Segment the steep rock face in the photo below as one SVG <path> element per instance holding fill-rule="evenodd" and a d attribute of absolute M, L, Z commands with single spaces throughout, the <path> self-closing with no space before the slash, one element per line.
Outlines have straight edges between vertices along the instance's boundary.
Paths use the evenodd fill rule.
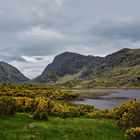
<path fill-rule="evenodd" d="M 127 66 L 132 66 L 138 64 L 140 61 L 140 49 L 133 50 L 125 48 L 126 49 L 123 49 L 117 52 L 107 56 L 108 57 L 105 57 L 103 64 L 104 62 L 106 66 L 116 67 L 117 66 L 124 66 L 122 67 Z"/>
<path fill-rule="evenodd" d="M 41 83 L 48 82 L 56 82 L 60 76 L 61 77 L 62 77 L 66 75 L 67 74 L 73 75 L 73 74 L 77 73 L 86 65 L 87 61 L 86 59 L 87 57 L 83 55 L 75 53 L 65 52 L 55 57 L 53 63 L 49 64 L 45 69 L 41 75 L 35 79 L 33 81 Z"/>
<path fill-rule="evenodd" d="M 44 69 L 43 75 L 48 74 L 48 72 L 50 72 L 54 73 L 59 76 L 64 76 L 66 74 L 74 74 L 76 73 L 85 65 L 86 61 L 86 57 L 83 55 L 78 54 L 74 53 L 66 52 L 64 53 L 63 53 L 55 57 L 53 63 L 48 65 L 45 70 Z"/>
<path fill-rule="evenodd" d="M 60 78 L 67 79 L 62 77 L 68 76 L 72 76 L 70 77 L 77 75 L 75 79 L 78 80 L 76 79 L 82 80 L 89 79 L 96 76 L 102 75 L 107 72 L 115 69 L 119 70 L 117 69 L 128 67 L 133 67 L 140 64 L 140 49 L 128 49 L 126 48 L 119 51 L 109 55 L 105 57 L 99 57 L 89 56 L 85 56 L 80 54 L 68 52 L 63 53 L 55 57 L 53 62 L 47 66 L 41 75 L 34 79 L 33 78 L 33 82 L 47 84 L 58 82 Z"/>
<path fill-rule="evenodd" d="M 99 61 L 95 67 L 95 70 L 99 73 L 101 73 L 107 70 L 109 70 L 116 67 L 130 67 L 135 65 L 140 64 L 140 49 L 129 49 L 125 48 L 121 50 L 112 54 L 108 55 Z"/>
<path fill-rule="evenodd" d="M 14 67 L 4 62 L 0 62 L 0 82 L 17 82 L 21 83 L 22 82 L 26 82 L 30 80 L 26 77 L 18 70 Z"/>
<path fill-rule="evenodd" d="M 97 64 L 95 69 L 97 69 L 95 70 L 99 72 L 97 73 L 105 72 L 103 71 L 109 70 L 116 67 L 129 67 L 134 66 L 138 64 L 140 64 L 140 49 L 129 49 L 125 48 L 119 51 L 109 55 L 105 57 Z"/>

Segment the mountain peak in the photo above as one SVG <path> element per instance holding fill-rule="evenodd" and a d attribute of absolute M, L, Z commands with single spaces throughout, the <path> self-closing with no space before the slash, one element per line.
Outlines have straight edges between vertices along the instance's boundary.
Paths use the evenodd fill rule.
<path fill-rule="evenodd" d="M 139 51 L 134 49 L 124 48 L 124 49 L 109 55 L 105 57 L 101 57 L 87 56 L 71 52 L 67 52 L 67 51 L 60 54 L 55 57 L 53 62 L 47 66 L 41 75 L 34 79 L 34 82 L 45 83 L 53 83 L 63 81 L 63 82 L 68 81 L 71 79 L 76 80 L 80 80 L 84 78 L 90 78 L 94 76 L 97 76 L 106 72 L 107 71 L 112 70 L 116 68 L 132 67 L 136 65 L 140 64 L 140 58 L 139 60 L 140 55 Z"/>
<path fill-rule="evenodd" d="M 61 61 L 64 62 L 73 60 L 74 61 L 79 59 L 80 58 L 86 57 L 84 55 L 72 52 L 71 52 L 65 51 L 67 52 L 64 52 L 60 54 L 55 57 L 53 62 L 55 63 L 59 63 L 60 65 Z"/>
<path fill-rule="evenodd" d="M 128 48 L 124 48 L 118 51 L 119 52 L 124 53 L 129 51 L 132 50 Z"/>
<path fill-rule="evenodd" d="M 62 53 L 59 55 L 68 54 L 76 54 L 73 52 L 66 51 Z"/>
<path fill-rule="evenodd" d="M 84 56 L 84 55 L 73 52 L 66 51 L 62 53 L 56 56 L 56 57 L 63 56 Z"/>
<path fill-rule="evenodd" d="M 5 62 L 0 62 L 0 82 L 24 82 L 29 81 L 29 79 L 23 75 L 20 71 L 11 65 Z"/>

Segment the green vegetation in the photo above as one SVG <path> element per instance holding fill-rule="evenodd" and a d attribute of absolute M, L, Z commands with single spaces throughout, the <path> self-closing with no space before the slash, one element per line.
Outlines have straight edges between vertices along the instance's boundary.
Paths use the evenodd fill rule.
<path fill-rule="evenodd" d="M 0 115 L 3 115 L 14 114 L 16 110 L 16 103 L 14 99 L 9 97 L 0 97 Z"/>
<path fill-rule="evenodd" d="M 140 101 L 136 100 L 133 100 L 127 103 L 123 104 L 120 106 L 114 109 L 110 112 L 107 114 L 112 118 L 116 118 L 118 121 L 118 126 L 122 128 L 126 129 L 126 135 L 127 135 L 132 138 L 138 140 L 140 139 Z"/>
<path fill-rule="evenodd" d="M 48 119 L 48 115 L 65 118 L 74 117 L 86 116 L 86 114 L 91 112 L 94 110 L 98 110 L 93 107 L 94 106 L 82 105 L 78 106 L 65 102 L 67 101 L 75 99 L 77 96 L 77 95 L 70 93 L 60 91 L 62 90 L 51 88 L 53 87 L 48 88 L 44 86 L 23 85 L 19 85 L 7 83 L 2 83 L 0 89 L 0 94 L 1 98 L 0 102 L 2 102 L 1 105 L 0 110 L 1 108 L 1 114 L 10 114 L 11 111 L 12 113 L 13 108 L 9 108 L 9 107 L 8 108 L 9 113 L 5 113 L 7 110 L 6 106 L 7 106 L 12 106 L 14 101 L 15 107 L 15 111 L 20 112 L 28 112 L 32 114 L 34 118 L 39 119 Z M 11 101 L 9 103 L 9 99 L 10 97 Z"/>
<path fill-rule="evenodd" d="M 123 130 L 117 127 L 117 122 L 112 120 L 104 119 L 98 119 L 78 118 L 72 118 L 64 119 L 55 117 L 51 117 L 50 116 L 49 121 L 38 121 L 31 118 L 26 114 L 18 113 L 16 115 L 6 116 L 1 116 L 0 119 L 0 136 L 1 140 L 52 140 L 125 140 L 124 134 Z"/>
<path fill-rule="evenodd" d="M 63 139 L 66 140 L 68 139 L 73 140 L 94 140 L 119 140 L 130 139 L 129 137 L 136 139 L 138 139 L 140 134 L 139 128 L 140 126 L 140 101 L 136 100 L 133 100 L 118 107 L 117 107 L 110 111 L 108 110 L 100 110 L 88 105 L 73 105 L 67 101 L 75 100 L 78 95 L 75 95 L 71 93 L 62 91 L 59 89 L 53 87 L 39 86 L 23 84 L 1 83 L 0 86 L 0 137 L 3 140 L 15 140 L 21 139 L 25 140 L 31 139 L 42 140 L 47 138 L 51 140 Z"/>
<path fill-rule="evenodd" d="M 50 87 L 41 85 L 25 84 L 16 84 L 8 82 L 4 82 L 6 83 L 0 83 L 0 96 L 18 97 L 31 97 L 29 98 L 43 97 L 52 99 L 61 100 L 72 100 L 76 98 L 78 97 L 76 96 L 78 95 L 67 92 L 63 92 L 59 89 L 51 86 Z"/>
<path fill-rule="evenodd" d="M 139 68 L 140 70 L 140 65 L 135 65 L 137 66 L 129 67 L 117 67 L 107 70 L 103 73 L 96 75 L 89 77 L 91 78 L 81 79 L 73 80 L 66 82 L 62 84 L 59 84 L 65 87 L 74 88 L 140 88 L 140 76 L 139 78 L 140 73 Z"/>
<path fill-rule="evenodd" d="M 126 131 L 126 135 L 127 135 L 133 138 L 134 139 L 139 140 L 140 138 L 140 127 L 135 127 L 137 128 L 131 128 L 127 130 Z"/>
<path fill-rule="evenodd" d="M 49 65 L 46 67 L 42 74 L 30 82 L 32 82 L 42 84 L 52 84 L 63 87 L 70 88 L 140 88 L 140 59 L 139 61 L 140 55 L 140 49 L 130 49 L 124 48 L 124 49 L 109 55 L 105 57 L 86 56 L 74 53 L 68 52 L 63 53 L 55 57 L 54 61 Z"/>
<path fill-rule="evenodd" d="M 112 115 L 112 118 L 115 118 L 119 120 L 118 123 L 119 126 L 126 129 L 128 128 L 135 127 L 140 127 L 140 101 L 136 100 L 132 100 L 132 101 L 125 103 L 118 107 L 117 107 L 110 112 L 109 113 L 111 117 Z"/>

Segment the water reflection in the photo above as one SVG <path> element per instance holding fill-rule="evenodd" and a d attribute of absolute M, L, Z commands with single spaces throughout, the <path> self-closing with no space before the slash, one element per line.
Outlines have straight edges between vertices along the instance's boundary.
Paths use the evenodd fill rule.
<path fill-rule="evenodd" d="M 78 104 L 86 104 L 93 105 L 97 108 L 101 109 L 105 109 L 106 108 L 111 109 L 119 105 L 132 99 L 140 99 L 140 90 L 118 90 L 117 92 L 115 91 L 111 91 L 113 92 L 106 95 L 98 96 L 97 95 L 94 99 L 92 98 L 93 99 L 89 98 L 84 98 L 84 100 L 80 101 L 76 101 L 73 103 Z M 89 93 L 90 95 L 91 93 L 91 89 Z M 95 92 L 94 89 L 93 92 Z"/>

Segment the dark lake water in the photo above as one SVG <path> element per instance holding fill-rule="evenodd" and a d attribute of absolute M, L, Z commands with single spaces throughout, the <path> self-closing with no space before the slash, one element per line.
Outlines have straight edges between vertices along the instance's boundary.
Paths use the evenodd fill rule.
<path fill-rule="evenodd" d="M 121 105 L 121 104 L 133 99 L 140 99 L 140 89 L 135 89 L 137 90 L 132 89 L 126 90 L 118 90 L 114 89 L 116 90 L 111 89 L 111 90 L 106 89 L 94 90 L 95 89 L 91 90 L 91 88 L 88 92 L 88 90 L 84 91 L 85 90 L 80 90 L 75 92 L 74 90 L 74 92 L 79 94 L 81 93 L 82 95 L 85 91 L 87 96 L 89 93 L 89 97 L 84 97 L 83 100 L 79 101 L 75 101 L 74 104 L 86 104 L 95 106 L 95 107 L 100 109 L 104 109 L 106 108 L 111 109 L 117 106 Z M 100 90 L 101 94 L 98 94 L 96 95 L 96 92 L 99 92 Z M 106 94 L 102 94 L 103 91 Z M 92 93 L 92 99 L 90 96 Z M 94 98 L 94 93 L 96 96 Z"/>

